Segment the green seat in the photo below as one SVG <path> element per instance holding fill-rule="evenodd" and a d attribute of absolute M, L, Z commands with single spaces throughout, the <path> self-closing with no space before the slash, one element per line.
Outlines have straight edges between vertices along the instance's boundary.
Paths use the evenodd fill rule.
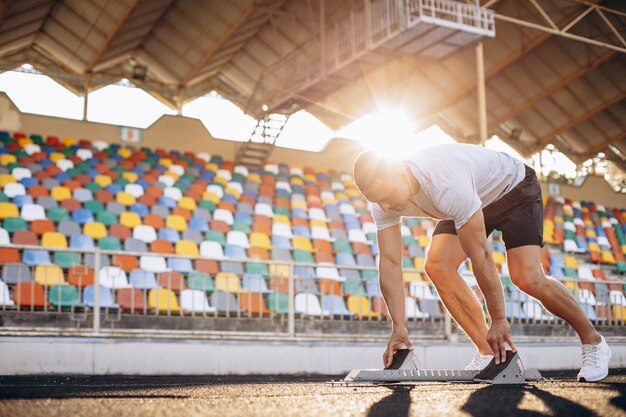
<path fill-rule="evenodd" d="M 231 230 L 236 231 L 240 231 L 245 233 L 249 235 L 251 233 L 251 229 L 250 227 L 247 223 L 239 221 L 235 221 L 231 227 Z"/>
<path fill-rule="evenodd" d="M 119 185 L 123 188 L 131 182 L 127 179 L 123 177 L 118 177 L 114 182 L 114 183 Z"/>
<path fill-rule="evenodd" d="M 43 137 L 40 135 L 36 134 L 32 134 L 31 133 L 30 138 L 33 142 L 33 143 L 41 146 L 44 144 Z"/>
<path fill-rule="evenodd" d="M 70 268 L 74 266 L 77 266 L 81 264 L 80 259 L 80 254 L 73 252 L 54 252 L 54 264 L 62 268 Z"/>
<path fill-rule="evenodd" d="M 287 314 L 289 310 L 288 306 L 289 304 L 289 296 L 286 294 L 274 293 L 270 293 L 268 297 L 268 303 L 267 307 L 272 311 L 276 312 L 280 314 Z"/>
<path fill-rule="evenodd" d="M 120 176 L 127 171 L 126 168 L 123 167 L 119 165 L 116 165 L 116 166 L 112 168 L 112 172 L 113 171 L 117 172 Z"/>
<path fill-rule="evenodd" d="M 108 237 L 103 237 L 99 239 L 98 240 L 98 246 L 103 250 L 117 251 L 121 251 L 122 247 L 120 241 L 117 237 L 107 236 Z"/>
<path fill-rule="evenodd" d="M 198 203 L 198 207 L 208 210 L 210 212 L 211 212 L 215 211 L 216 207 L 215 203 L 211 202 L 213 201 L 206 200 L 202 200 Z"/>
<path fill-rule="evenodd" d="M 180 182 L 176 182 L 173 186 L 175 188 L 181 189 L 180 190 L 182 194 L 183 192 L 183 194 L 187 191 L 188 187 L 186 184 Z"/>
<path fill-rule="evenodd" d="M 0 202 L 8 202 L 10 201 L 8 197 L 2 192 L 0 190 Z"/>
<path fill-rule="evenodd" d="M 408 246 L 408 245 L 417 244 L 417 240 L 411 235 L 406 235 L 408 236 L 403 236 L 402 239 L 403 245 Z"/>
<path fill-rule="evenodd" d="M 53 305 L 57 307 L 71 307 L 80 306 L 80 300 L 77 288 L 71 285 L 53 285 L 49 287 L 48 294 L 48 301 Z"/>
<path fill-rule="evenodd" d="M 103 224 L 108 227 L 115 224 L 118 224 L 118 218 L 114 213 L 106 211 L 103 211 L 98 213 L 96 217 L 97 221 Z"/>
<path fill-rule="evenodd" d="M 348 278 L 343 283 L 343 293 L 347 295 L 359 295 L 366 296 L 366 293 L 362 285 L 360 280 L 352 278 L 352 279 Z"/>
<path fill-rule="evenodd" d="M 362 270 L 361 273 L 361 277 L 365 280 L 378 280 L 378 271 L 372 270 Z"/>
<path fill-rule="evenodd" d="M 402 260 L 402 267 L 405 268 L 413 269 L 415 266 L 413 262 L 409 257 L 405 256 L 404 256 Z"/>
<path fill-rule="evenodd" d="M 105 211 L 105 208 L 102 202 L 95 200 L 91 200 L 89 201 L 88 201 L 83 204 L 83 208 L 84 208 L 90 211 L 95 215 Z"/>
<path fill-rule="evenodd" d="M 28 230 L 28 225 L 26 221 L 20 217 L 10 217 L 5 219 L 3 223 L 3 227 L 7 232 L 12 233 L 22 230 Z"/>
<path fill-rule="evenodd" d="M 88 182 L 90 183 L 86 183 L 83 188 L 90 190 L 92 193 L 96 193 L 98 191 L 102 188 L 101 185 L 98 184 L 93 182 Z"/>
<path fill-rule="evenodd" d="M 257 263 L 246 263 L 245 269 L 247 274 L 251 274 L 260 275 L 267 277 L 269 276 L 269 271 L 268 266 L 267 264 Z"/>
<path fill-rule="evenodd" d="M 626 273 L 626 262 L 622 261 L 618 261 L 616 264 L 617 270 L 618 273 L 622 274 Z"/>
<path fill-rule="evenodd" d="M 333 244 L 333 248 L 336 252 L 341 253 L 352 253 L 352 247 L 350 243 L 347 239 L 337 239 Z"/>
<path fill-rule="evenodd" d="M 576 240 L 576 236 L 574 231 L 569 230 L 565 230 L 565 239 L 570 240 Z"/>
<path fill-rule="evenodd" d="M 205 233 L 205 240 L 210 241 L 214 241 L 219 243 L 223 246 L 227 245 L 226 244 L 226 239 L 224 233 L 220 231 L 211 230 Z"/>
<path fill-rule="evenodd" d="M 213 280 L 209 274 L 204 273 L 195 271 L 195 272 L 190 273 L 187 279 L 187 286 L 192 289 L 208 292 L 212 292 L 215 291 L 215 288 Z"/>
<path fill-rule="evenodd" d="M 371 242 L 376 243 L 377 241 L 377 234 L 373 232 L 371 233 L 367 233 L 366 236 L 367 240 Z"/>
<path fill-rule="evenodd" d="M 295 249 L 293 254 L 293 258 L 295 262 L 313 263 L 314 261 L 313 255 L 309 252 L 297 249 Z"/>
<path fill-rule="evenodd" d="M 283 215 L 289 218 L 291 218 L 291 214 L 290 210 L 284 207 L 274 206 L 273 211 L 275 215 Z"/>
<path fill-rule="evenodd" d="M 578 278 L 578 274 L 576 270 L 573 268 L 569 267 L 565 267 L 564 270 L 564 276 L 570 278 Z"/>
<path fill-rule="evenodd" d="M 66 208 L 60 207 L 51 207 L 53 208 L 49 208 L 46 212 L 48 219 L 56 223 L 67 220 L 71 220 L 68 212 Z"/>
<path fill-rule="evenodd" d="M 24 166 L 20 163 L 18 162 L 12 162 L 8 164 L 7 165 L 6 167 L 9 172 L 10 172 L 15 168 L 19 168 Z"/>

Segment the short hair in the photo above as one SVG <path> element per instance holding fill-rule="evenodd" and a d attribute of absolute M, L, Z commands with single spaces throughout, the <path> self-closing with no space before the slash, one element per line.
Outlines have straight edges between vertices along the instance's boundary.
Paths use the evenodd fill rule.
<path fill-rule="evenodd" d="M 362 194 L 365 194 L 369 188 L 372 182 L 376 179 L 388 179 L 391 175 L 393 171 L 393 165 L 391 161 L 370 150 L 367 150 L 358 155 L 354 163 L 353 170 L 353 175 L 354 181 L 357 187 Z"/>

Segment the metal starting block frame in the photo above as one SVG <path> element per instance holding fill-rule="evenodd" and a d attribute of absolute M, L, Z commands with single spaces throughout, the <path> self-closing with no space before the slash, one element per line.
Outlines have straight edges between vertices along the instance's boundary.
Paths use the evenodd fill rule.
<path fill-rule="evenodd" d="M 495 385 L 500 384 L 522 384 L 532 381 L 539 381 L 544 379 L 537 369 L 525 369 L 518 354 L 511 351 L 507 351 L 506 361 L 496 365 L 494 358 L 487 367 L 481 371 L 473 370 L 439 369 L 421 369 L 416 355 L 408 349 L 400 349 L 395 353 L 393 363 L 388 369 L 354 369 L 341 381 L 331 381 L 331 385 L 362 385 L 392 383 L 430 382 L 482 382 Z"/>

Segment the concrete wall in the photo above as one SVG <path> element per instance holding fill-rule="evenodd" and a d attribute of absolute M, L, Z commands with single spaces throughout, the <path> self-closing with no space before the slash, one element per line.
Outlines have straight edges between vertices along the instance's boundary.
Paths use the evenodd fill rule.
<path fill-rule="evenodd" d="M 0 337 L 0 375 L 33 374 L 116 374 L 139 375 L 180 374 L 188 375 L 265 374 L 298 374 L 307 373 L 345 375 L 352 369 L 382 368 L 381 358 L 386 345 L 381 343 L 289 341 L 184 340 L 18 337 Z M 578 369 L 581 364 L 580 344 L 576 343 L 516 343 L 525 367 L 543 370 L 568 369 Z M 475 348 L 468 343 L 418 342 L 413 344 L 422 367 L 440 369 L 462 369 L 470 362 Z M 608 340 L 613 352 L 610 367 L 620 368 L 626 367 L 626 342 L 612 342 Z"/>

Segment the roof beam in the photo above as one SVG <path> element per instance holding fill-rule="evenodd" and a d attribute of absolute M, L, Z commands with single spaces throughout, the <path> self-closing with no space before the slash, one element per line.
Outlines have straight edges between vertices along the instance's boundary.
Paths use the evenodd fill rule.
<path fill-rule="evenodd" d="M 10 8 L 14 2 L 14 0 L 6 0 L 0 4 L 0 25 L 2 24 L 7 13 Z"/>
<path fill-rule="evenodd" d="M 550 86 L 541 90 L 538 94 L 525 100 L 524 102 L 490 124 L 488 130 L 490 131 L 496 128 L 502 123 L 515 117 L 534 105 L 567 85 L 600 65 L 617 53 L 613 51 L 608 51 L 599 56 L 592 62 L 587 65 L 582 67 L 573 73 L 562 79 Z"/>
<path fill-rule="evenodd" d="M 189 73 L 184 78 L 181 84 L 186 85 L 204 66 L 220 49 L 228 40 L 233 33 L 244 23 L 253 11 L 255 7 L 254 1 L 237 19 L 222 36 L 193 67 Z"/>
<path fill-rule="evenodd" d="M 115 26 L 112 30 L 108 31 L 108 35 L 106 39 L 98 49 L 91 60 L 87 64 L 85 68 L 85 73 L 91 71 L 94 65 L 97 63 L 101 56 L 108 47 L 110 43 L 125 22 L 126 22 L 130 15 L 135 9 L 139 2 L 139 0 L 131 0 L 129 6 L 122 17 Z"/>
<path fill-rule="evenodd" d="M 601 144 L 597 145 L 593 147 L 587 152 L 586 153 L 590 156 L 592 156 L 602 151 L 607 147 L 610 145 L 620 141 L 626 138 L 626 130 L 624 130 L 608 139 Z"/>
<path fill-rule="evenodd" d="M 626 98 L 626 92 L 622 91 L 611 99 L 602 103 L 577 117 L 570 120 L 569 122 L 545 135 L 537 141 L 537 145 L 541 147 L 559 135 L 565 132 L 580 123 L 592 117 Z"/>

